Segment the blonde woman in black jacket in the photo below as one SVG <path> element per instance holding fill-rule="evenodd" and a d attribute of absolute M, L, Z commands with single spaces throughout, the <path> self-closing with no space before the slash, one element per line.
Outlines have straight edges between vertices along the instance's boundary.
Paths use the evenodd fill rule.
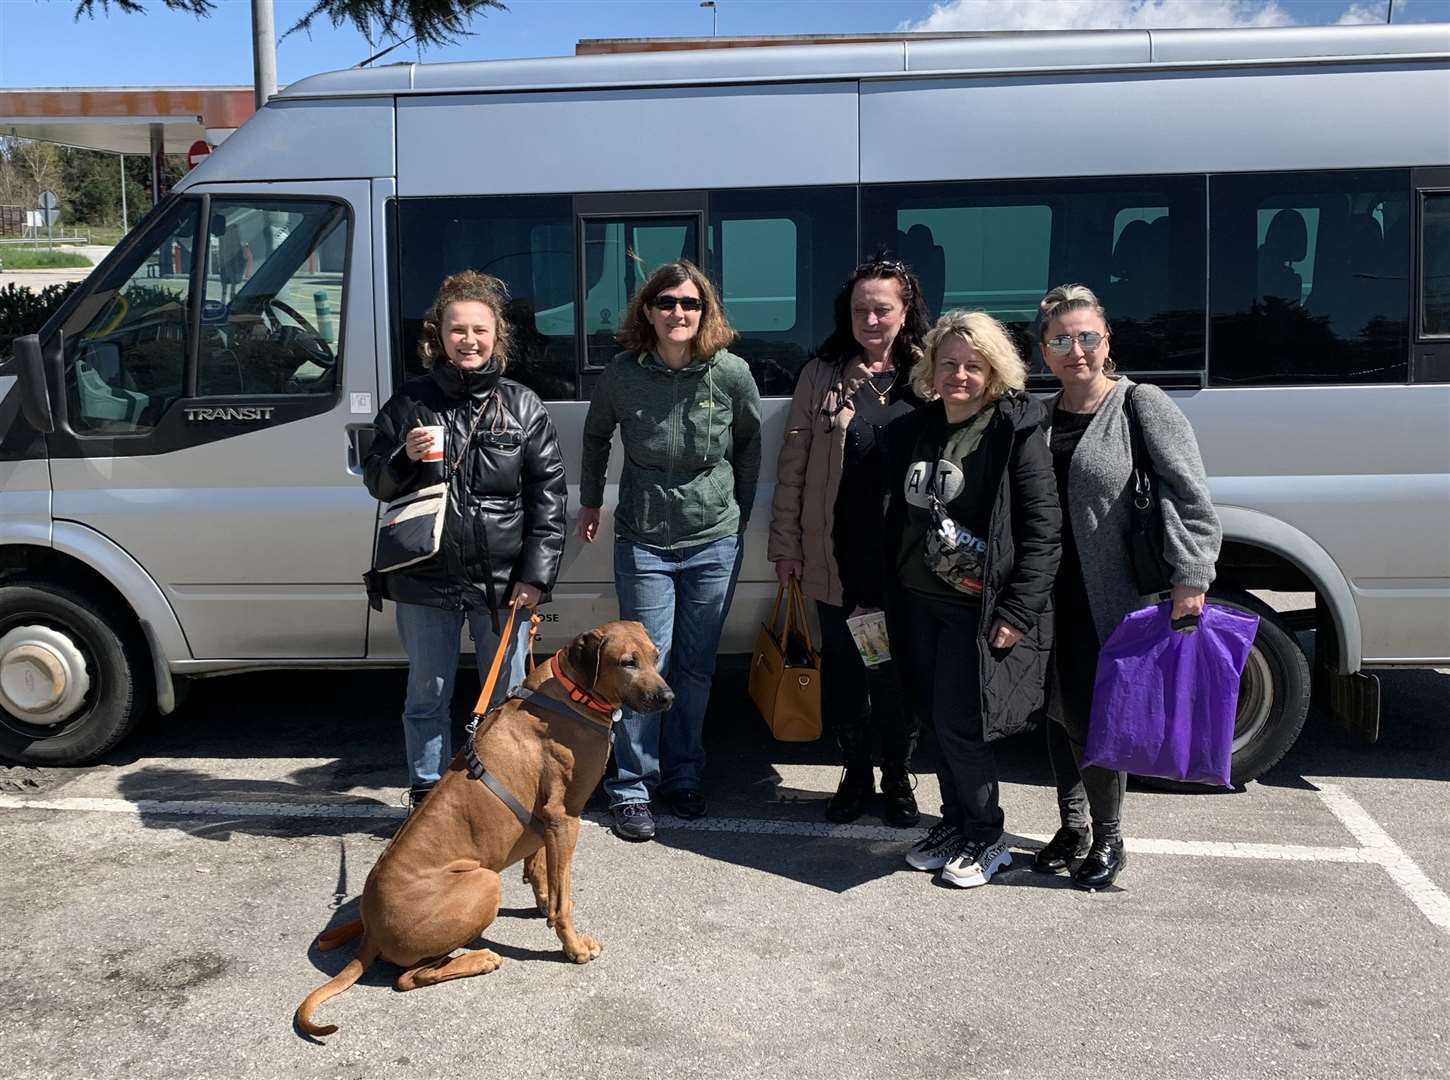
<path fill-rule="evenodd" d="M 907 854 L 907 863 L 919 870 L 940 870 L 943 882 L 960 887 L 984 886 L 998 869 L 1010 863 L 991 741 L 1028 729 L 1040 706 L 1051 636 L 1052 585 L 1059 557 L 1060 514 L 1050 455 L 1039 425 L 1046 416 L 1042 405 L 1024 393 L 1026 369 L 1002 325 L 985 313 L 954 311 L 943 315 L 926 339 L 925 357 L 912 371 L 916 392 L 930 403 L 886 428 L 888 506 L 883 541 L 887 562 L 887 614 L 893 652 L 910 708 L 934 725 L 938 744 L 942 818 Z"/>
<path fill-rule="evenodd" d="M 503 376 L 508 360 L 509 328 L 502 311 L 508 295 L 498 278 L 465 271 L 447 278 L 425 320 L 419 352 L 429 374 L 406 382 L 383 407 L 375 421 L 377 434 L 365 462 L 365 481 L 372 496 L 386 503 L 426 486 L 449 480 L 448 502 L 439 552 L 430 559 L 370 578 L 370 586 L 396 602 L 397 623 L 410 663 L 403 722 L 410 777 L 410 806 L 424 798 L 451 759 L 449 704 L 455 678 L 462 626 L 467 620 L 481 670 L 489 664 L 500 634 L 500 611 L 512 606 L 531 607 L 546 599 L 557 577 L 564 544 L 567 488 L 555 431 L 545 407 L 531 390 Z M 524 679 L 526 619 L 518 619 L 514 645 L 498 695 Z"/>

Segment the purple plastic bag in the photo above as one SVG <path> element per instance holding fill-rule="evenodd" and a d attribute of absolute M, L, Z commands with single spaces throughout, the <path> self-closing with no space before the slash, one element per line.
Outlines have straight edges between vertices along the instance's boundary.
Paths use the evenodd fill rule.
<path fill-rule="evenodd" d="M 1176 632 L 1171 627 L 1169 602 L 1131 612 L 1115 630 L 1100 652 L 1083 764 L 1148 776 L 1228 786 L 1239 681 L 1257 630 L 1258 616 L 1231 608 L 1206 603 L 1196 631 Z"/>

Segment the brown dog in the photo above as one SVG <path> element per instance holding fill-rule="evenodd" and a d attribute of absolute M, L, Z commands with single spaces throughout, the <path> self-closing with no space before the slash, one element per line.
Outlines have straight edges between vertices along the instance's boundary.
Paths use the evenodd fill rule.
<path fill-rule="evenodd" d="M 582 809 L 602 775 L 609 754 L 612 713 L 620 704 L 645 713 L 668 709 L 675 696 L 657 670 L 658 652 L 641 623 L 616 621 L 583 634 L 529 675 L 524 685 L 535 697 L 508 700 L 480 723 L 472 745 L 476 760 L 505 794 L 496 794 L 471 766 L 468 746 L 457 755 L 430 795 L 405 822 L 375 864 L 363 889 L 360 920 L 322 933 L 317 947 L 327 950 L 361 934 L 357 955 L 338 975 L 308 996 L 295 1012 L 297 1027 L 315 1037 L 333 1033 L 337 1027 L 312 1022 L 317 1006 L 351 986 L 379 958 L 406 968 L 395 984 L 399 991 L 493 971 L 502 960 L 487 948 L 450 955 L 473 942 L 496 917 L 502 896 L 499 872 L 523 859 L 524 877 L 570 960 L 583 964 L 599 956 L 601 944 L 573 927 L 570 874 Z"/>

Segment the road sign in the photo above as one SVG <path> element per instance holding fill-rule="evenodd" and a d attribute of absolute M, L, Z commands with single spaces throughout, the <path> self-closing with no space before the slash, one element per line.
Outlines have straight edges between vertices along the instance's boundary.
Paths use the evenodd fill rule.
<path fill-rule="evenodd" d="M 57 195 L 53 192 L 48 190 L 42 190 L 38 196 L 38 205 L 41 210 L 48 211 L 58 211 L 60 202 Z"/>
<path fill-rule="evenodd" d="M 204 140 L 195 140 L 188 151 L 188 164 L 190 168 L 196 167 L 211 151 L 210 145 Z"/>

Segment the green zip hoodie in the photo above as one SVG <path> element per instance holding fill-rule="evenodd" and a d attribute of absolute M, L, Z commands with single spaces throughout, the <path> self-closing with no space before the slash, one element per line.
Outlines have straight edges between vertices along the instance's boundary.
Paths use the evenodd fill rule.
<path fill-rule="evenodd" d="M 625 450 L 615 525 L 615 538 L 656 548 L 675 549 L 708 543 L 741 531 L 754 503 L 761 456 L 760 407 L 757 388 L 745 360 L 725 350 L 676 372 L 651 353 L 619 353 L 605 369 L 595 389 L 584 427 L 580 502 L 585 509 L 601 507 L 613 432 L 618 425 Z"/>

